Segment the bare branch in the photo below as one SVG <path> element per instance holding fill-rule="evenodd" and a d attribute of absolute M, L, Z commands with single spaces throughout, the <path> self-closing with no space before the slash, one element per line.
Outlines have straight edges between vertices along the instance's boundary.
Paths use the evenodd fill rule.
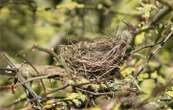
<path fill-rule="evenodd" d="M 28 65 L 29 63 L 29 67 L 30 65 L 37 74 L 38 75 L 40 75 L 41 74 L 31 62 L 27 59 L 21 55 L 20 56 Z M 46 93 L 46 88 L 43 81 L 42 80 L 41 78 L 40 81 L 43 87 L 44 92 Z"/>
<path fill-rule="evenodd" d="M 37 45 L 33 45 L 32 49 L 33 48 L 34 49 L 38 49 L 36 50 L 42 51 L 54 56 L 56 61 L 58 61 L 59 57 L 58 59 L 58 56 L 53 50 L 44 48 Z"/>

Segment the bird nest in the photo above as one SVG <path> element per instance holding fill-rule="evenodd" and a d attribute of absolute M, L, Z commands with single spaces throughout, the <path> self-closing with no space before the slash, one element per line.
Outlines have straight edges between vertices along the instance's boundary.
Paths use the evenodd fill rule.
<path fill-rule="evenodd" d="M 65 46 L 61 48 L 60 56 L 62 61 L 64 65 L 70 73 L 78 75 L 83 75 L 88 78 L 90 79 L 97 78 L 108 78 L 108 76 L 113 79 L 112 75 L 115 75 L 115 77 L 120 77 L 119 68 L 120 63 L 122 62 L 125 54 L 126 48 L 127 47 L 126 43 L 122 41 L 118 41 L 113 39 L 101 39 L 103 40 L 99 40 L 91 42 L 82 42 L 72 45 Z"/>

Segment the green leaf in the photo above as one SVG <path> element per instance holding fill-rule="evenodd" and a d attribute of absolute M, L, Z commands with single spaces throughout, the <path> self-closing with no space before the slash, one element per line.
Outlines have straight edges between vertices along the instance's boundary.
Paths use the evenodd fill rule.
<path fill-rule="evenodd" d="M 140 44 L 144 41 L 145 37 L 145 32 L 141 32 L 143 33 L 138 34 L 135 39 L 135 43 L 136 45 Z"/>
<path fill-rule="evenodd" d="M 66 3 L 58 5 L 57 6 L 56 8 L 59 9 L 67 9 L 72 10 L 76 8 L 84 8 L 84 4 L 80 4 L 75 2 L 69 2 L 67 3 Z"/>

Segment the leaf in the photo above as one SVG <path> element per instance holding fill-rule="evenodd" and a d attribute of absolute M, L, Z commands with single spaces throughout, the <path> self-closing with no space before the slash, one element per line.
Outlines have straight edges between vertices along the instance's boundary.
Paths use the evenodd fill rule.
<path fill-rule="evenodd" d="M 70 3 L 65 3 L 57 6 L 56 8 L 59 9 L 67 9 L 72 10 L 76 8 L 84 8 L 84 4 L 80 4 L 75 2 L 68 2 Z"/>
<path fill-rule="evenodd" d="M 120 110 L 120 103 L 116 104 L 114 108 L 111 110 Z"/>
<path fill-rule="evenodd" d="M 99 107 L 94 107 L 92 108 L 86 110 L 103 110 Z"/>
<path fill-rule="evenodd" d="M 124 77 L 132 73 L 135 69 L 136 68 L 130 67 L 126 68 L 125 69 L 121 71 L 121 73 Z"/>
<path fill-rule="evenodd" d="M 83 94 L 79 92 L 80 93 L 72 93 L 68 94 L 66 99 L 64 100 L 75 100 L 78 99 L 76 100 L 80 99 L 78 100 L 83 101 L 87 100 L 87 97 Z"/>
<path fill-rule="evenodd" d="M 147 4 L 141 3 L 142 6 L 137 8 L 138 12 L 139 11 L 143 18 L 145 18 L 147 21 L 151 15 L 151 11 L 152 13 L 153 9 L 156 9 L 156 6 L 152 4 Z"/>
<path fill-rule="evenodd" d="M 171 97 L 173 98 L 173 91 L 167 91 L 166 94 Z"/>
<path fill-rule="evenodd" d="M 148 79 L 146 80 L 141 83 L 141 88 L 143 92 L 149 95 L 150 95 L 155 86 L 155 84 L 154 80 L 150 79 Z"/>
<path fill-rule="evenodd" d="M 65 99 L 65 100 L 73 102 L 75 105 L 75 106 L 79 107 L 87 100 L 87 96 L 83 94 L 80 92 L 76 93 L 69 93 Z"/>
<path fill-rule="evenodd" d="M 157 71 L 153 71 L 155 72 L 151 73 L 151 78 L 156 79 L 154 78 L 158 78 L 158 76 Z"/>
<path fill-rule="evenodd" d="M 145 32 L 141 32 L 143 33 L 138 34 L 135 39 L 135 43 L 136 45 L 141 44 L 144 40 L 145 36 Z"/>
<path fill-rule="evenodd" d="M 149 76 L 149 74 L 147 73 L 142 73 L 140 74 L 139 74 L 137 78 L 138 78 L 139 81 L 143 81 L 143 80 L 148 78 Z"/>

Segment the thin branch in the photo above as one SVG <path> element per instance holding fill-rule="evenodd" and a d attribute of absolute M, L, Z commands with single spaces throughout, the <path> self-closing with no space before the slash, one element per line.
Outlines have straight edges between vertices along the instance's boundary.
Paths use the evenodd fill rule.
<path fill-rule="evenodd" d="M 82 83 L 74 85 L 69 84 L 65 84 L 65 85 L 59 88 L 56 88 L 45 94 L 47 95 L 58 91 L 61 90 L 65 89 L 70 86 L 75 87 L 82 87 L 80 86 L 91 84 L 93 82 L 85 82 L 87 83 Z"/>
<path fill-rule="evenodd" d="M 136 29 L 135 35 L 148 30 L 153 28 L 151 27 L 154 25 L 169 13 L 171 12 L 171 8 L 169 6 L 165 5 L 163 8 L 158 11 L 159 12 L 155 14 L 150 20 L 146 27 L 146 28 L 139 30 L 141 29 L 137 30 Z"/>
<path fill-rule="evenodd" d="M 67 84 L 59 88 L 54 89 L 51 91 L 46 93 L 46 95 L 56 92 L 60 90 L 61 90 L 65 89 L 71 85 Z"/>
<path fill-rule="evenodd" d="M 19 82 L 24 82 L 26 80 L 22 75 L 21 71 L 18 70 L 16 66 L 8 57 L 5 53 L 3 54 L 1 54 L 6 60 L 11 68 L 17 69 L 16 70 L 16 75 Z M 29 94 L 28 98 L 31 99 L 31 97 L 34 98 L 38 99 L 41 97 L 37 95 L 30 86 L 30 84 L 28 83 L 24 83 L 26 84 L 22 84 L 22 85 Z M 40 106 L 40 102 L 37 100 L 33 102 L 35 105 Z"/>
<path fill-rule="evenodd" d="M 166 5 L 161 9 L 160 9 L 158 13 L 155 15 L 153 17 L 150 21 L 149 24 L 149 26 L 154 25 L 164 17 L 166 16 L 164 15 L 167 15 L 171 10 L 172 9 L 168 6 Z"/>
<path fill-rule="evenodd" d="M 38 65 L 34 65 L 37 70 L 40 74 L 40 75 L 33 74 L 36 72 L 31 67 L 25 64 L 14 64 L 18 67 L 16 68 L 0 68 L 0 75 L 15 76 L 18 71 L 21 71 L 21 73 L 26 73 L 26 70 L 28 74 L 21 74 L 25 77 L 31 78 L 33 77 L 44 76 L 48 76 L 48 78 L 52 78 L 56 77 L 60 78 L 67 77 L 68 75 L 63 68 L 57 66 L 41 65 L 42 66 Z M 10 73 L 13 72 L 12 74 Z M 29 73 L 29 77 L 28 75 Z"/>
<path fill-rule="evenodd" d="M 157 43 L 155 44 L 150 44 L 139 48 L 134 50 L 134 51 L 131 52 L 131 54 L 132 54 L 136 53 L 145 49 L 154 47 L 155 46 L 159 44 Z"/>
<path fill-rule="evenodd" d="M 157 12 L 159 13 L 157 13 L 151 18 L 149 22 L 145 27 L 146 28 L 141 29 L 137 29 L 133 30 L 132 35 L 133 35 L 131 44 L 133 49 L 135 46 L 135 39 L 138 33 L 139 34 L 142 32 L 148 31 L 148 30 L 152 29 L 154 25 L 157 25 L 155 24 L 167 15 L 167 14 L 171 12 L 171 8 L 169 6 L 165 5 L 164 6 L 164 7 Z"/>
<path fill-rule="evenodd" d="M 2 75 L 13 76 L 13 78 L 16 74 L 16 69 L 10 68 L 0 68 L 0 75 Z"/>
<path fill-rule="evenodd" d="M 10 90 L 11 89 L 11 85 L 3 85 L 5 86 L 0 86 L 0 92 L 4 91 L 5 90 Z"/>
<path fill-rule="evenodd" d="M 116 93 L 112 92 L 95 92 L 84 89 L 83 89 L 79 87 L 74 87 L 78 90 L 89 94 L 96 96 L 105 95 L 114 95 Z"/>
<path fill-rule="evenodd" d="M 33 48 L 34 49 L 38 49 L 36 50 L 42 51 L 54 56 L 57 62 L 59 58 L 58 57 L 58 56 L 53 50 L 44 48 L 37 45 L 33 45 L 32 49 Z"/>
<path fill-rule="evenodd" d="M 33 81 L 34 81 L 42 79 L 46 79 L 50 77 L 50 75 L 46 75 L 42 76 L 39 76 L 30 78 L 23 82 L 19 82 L 21 83 L 15 85 L 15 86 L 19 86 L 19 85 Z"/>
<path fill-rule="evenodd" d="M 19 55 L 28 65 L 29 63 L 29 67 L 30 65 L 37 74 L 38 75 L 40 75 L 40 73 L 32 63 L 27 59 L 21 55 Z M 46 88 L 43 81 L 42 80 L 41 78 L 40 81 L 43 87 L 44 92 L 46 93 Z"/>
<path fill-rule="evenodd" d="M 160 42 L 158 47 L 150 53 L 149 57 L 148 58 L 148 62 L 162 47 L 163 49 L 163 47 L 165 44 L 173 34 L 172 30 L 166 37 L 167 38 L 163 39 L 164 40 Z"/>

